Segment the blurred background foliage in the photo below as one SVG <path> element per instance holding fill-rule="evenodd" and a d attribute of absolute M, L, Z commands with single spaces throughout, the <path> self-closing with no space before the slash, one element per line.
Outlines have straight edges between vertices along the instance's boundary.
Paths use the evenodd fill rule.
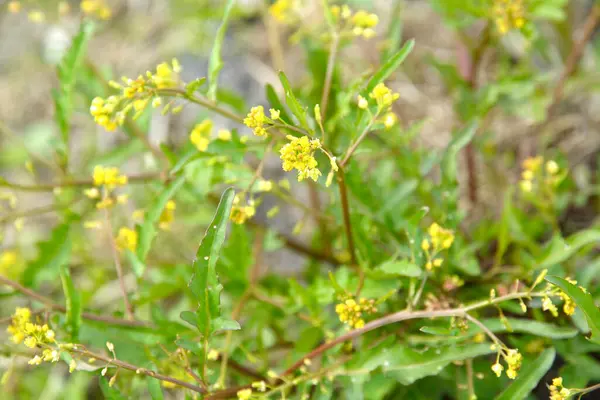
<path fill-rule="evenodd" d="M 442 310 L 489 298 L 491 288 L 501 297 L 522 289 L 547 268 L 550 275 L 575 278 L 595 300 L 598 296 L 598 151 L 600 147 L 598 5 L 584 0 L 525 0 L 524 22 L 505 30 L 495 10 L 502 1 L 472 0 L 347 0 L 353 10 L 364 9 L 379 16 L 376 39 L 350 38 L 339 48 L 324 119 L 327 149 L 341 159 L 367 123 L 365 112 L 357 107 L 356 96 L 370 92 L 370 78 L 380 76 L 399 96 L 392 109 L 398 120 L 390 130 L 379 124 L 344 169 L 350 209 L 348 222 L 336 184 L 325 186 L 330 161 L 322 154 L 316 155 L 324 176 L 317 182 L 295 182 L 295 174 L 282 171 L 278 153 L 281 143 L 258 140 L 244 124 L 187 101 L 176 115 L 148 107 L 135 121 L 130 119 L 115 133 L 96 125 L 88 110 L 93 99 L 115 93 L 109 82 L 155 70 L 159 63 L 178 58 L 184 83 L 209 75 L 211 54 L 226 2 L 206 0 L 139 0 L 92 2 L 27 1 L 2 3 L 0 17 L 0 272 L 3 278 L 1 311 L 7 326 L 16 307 L 29 307 L 55 330 L 63 342 L 80 343 L 101 354 L 110 341 L 119 360 L 196 385 L 234 397 L 250 383 L 270 380 L 319 345 L 347 332 L 334 307 L 354 292 L 378 302 L 372 320 L 422 302 L 425 310 Z M 534 296 L 524 312 L 516 301 L 477 311 L 485 326 L 523 354 L 522 379 L 497 378 L 490 369 L 496 354 L 473 322 L 439 319 L 390 325 L 345 343 L 293 371 L 299 382 L 284 381 L 287 398 L 344 399 L 445 399 L 548 398 L 551 379 L 562 375 L 566 386 L 579 389 L 600 382 L 599 344 L 584 339 L 598 321 L 578 301 L 575 313 L 554 318 Z M 274 18 L 271 1 L 239 0 L 234 2 L 221 50 L 223 64 L 215 99 L 220 107 L 242 118 L 257 104 L 281 109 L 283 118 L 297 126 L 302 122 L 288 95 L 296 96 L 312 133 L 319 131 L 312 107 L 322 102 L 331 44 L 321 1 L 301 1 L 288 21 Z M 68 353 L 57 365 L 28 366 L 34 352 L 10 342 L 6 334 L 0 360 L 3 396 L 13 399 L 146 398 L 195 398 L 199 394 L 113 365 L 106 375 L 100 373 L 106 364 L 80 357 L 72 375 Z M 243 224 L 230 224 L 216 267 L 223 288 L 218 332 L 207 335 L 184 312 L 204 303 L 187 287 L 196 268 L 192 262 L 209 247 L 197 249 L 213 219 L 225 227 L 233 198 L 228 186 L 248 193 L 256 202 L 256 215 Z M 117 166 L 130 182 L 114 191 L 123 201 L 105 213 L 87 194 L 96 165 Z M 452 231 L 455 239 L 440 269 L 430 275 L 421 246 L 433 221 Z M 188 138 L 195 125 L 209 117 L 214 122 L 213 141 L 200 155 Z M 115 257 L 112 250 L 121 228 L 137 230 L 139 242 Z M 128 320 L 120 285 L 124 283 L 136 320 Z M 231 140 L 218 140 L 218 130 L 231 130 Z M 290 79 L 292 91 L 283 88 L 280 70 Z M 347 226 L 351 225 L 356 252 L 348 241 Z M 284 390 L 270 390 L 271 398 L 283 398 Z M 122 280 L 115 269 L 115 258 L 122 264 Z M 530 167 L 534 156 L 542 156 L 537 167 Z M 207 84 L 196 90 L 207 97 Z"/>

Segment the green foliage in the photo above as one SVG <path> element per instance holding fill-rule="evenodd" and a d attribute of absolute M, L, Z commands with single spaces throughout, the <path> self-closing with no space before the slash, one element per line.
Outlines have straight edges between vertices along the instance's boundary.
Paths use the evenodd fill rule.
<path fill-rule="evenodd" d="M 572 3 L 562 0 L 429 0 L 433 19 L 423 20 L 425 2 L 348 1 L 349 9 L 339 2 L 269 1 L 255 9 L 245 3 L 173 0 L 157 31 L 145 32 L 153 17 L 130 14 L 130 7 L 119 8 L 107 23 L 100 2 L 86 2 L 80 10 L 59 11 L 82 19 L 58 66 L 56 87 L 52 92 L 54 119 L 44 120 L 43 95 L 8 110 L 41 108 L 19 119 L 0 121 L 0 276 L 3 318 L 8 328 L 1 385 L 8 398 L 124 398 L 355 399 L 537 399 L 568 387 L 572 396 L 587 395 L 600 378 L 599 256 L 598 161 L 562 146 L 572 126 L 595 130 L 581 104 L 594 104 L 599 56 L 595 43 L 580 47 L 570 42 L 582 25 Z M 115 37 L 136 48 L 125 63 L 113 54 Z M 194 69 L 197 54 L 206 54 L 206 78 Z M 243 50 L 242 58 L 223 69 L 234 48 Z M 35 22 L 34 1 L 19 4 Z M 142 41 L 152 37 L 152 55 L 144 54 Z M 40 3 L 49 22 L 55 15 Z M 13 18 L 14 1 L 4 17 Z M 448 36 L 439 46 L 430 39 Z M 159 41 L 169 31 L 168 44 Z"/>

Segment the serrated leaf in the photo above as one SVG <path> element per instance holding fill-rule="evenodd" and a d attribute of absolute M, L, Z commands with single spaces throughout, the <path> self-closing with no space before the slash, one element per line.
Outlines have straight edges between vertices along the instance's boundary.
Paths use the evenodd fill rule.
<path fill-rule="evenodd" d="M 28 265 L 23 274 L 23 284 L 28 287 L 35 286 L 41 281 L 47 279 L 51 280 L 59 276 L 61 266 L 66 265 L 70 258 L 71 249 L 70 228 L 68 224 L 61 224 L 55 228 L 52 232 L 49 240 L 38 243 L 38 255 L 36 259 Z"/>
<path fill-rule="evenodd" d="M 545 280 L 557 286 L 568 295 L 583 312 L 585 315 L 591 335 L 589 339 L 595 343 L 600 344 L 600 311 L 596 306 L 592 297 L 589 293 L 585 293 L 582 289 L 557 276 L 547 276 Z"/>
<path fill-rule="evenodd" d="M 81 305 L 80 294 L 76 289 L 72 281 L 68 265 L 63 264 L 60 269 L 60 273 L 64 296 L 65 296 L 68 330 L 71 336 L 71 341 L 76 342 L 78 341 L 79 330 L 81 323 Z"/>
<path fill-rule="evenodd" d="M 70 125 L 70 117 L 72 109 L 72 101 L 71 96 L 75 82 L 76 75 L 82 64 L 85 54 L 87 44 L 92 35 L 94 28 L 92 21 L 84 21 L 80 26 L 79 32 L 74 38 L 71 46 L 69 50 L 65 55 L 58 66 L 57 72 L 60 83 L 60 90 L 52 93 L 55 104 L 55 117 L 60 130 L 63 143 L 66 149 L 68 149 Z"/>
<path fill-rule="evenodd" d="M 217 91 L 219 73 L 223 66 L 221 51 L 231 11 L 236 0 L 228 0 L 226 4 L 222 21 L 215 35 L 215 40 L 213 45 L 209 62 L 209 69 L 208 73 L 209 77 L 209 86 L 207 94 L 208 98 L 215 102 Z"/>
<path fill-rule="evenodd" d="M 310 130 L 307 122 L 306 115 L 306 110 L 302 107 L 298 101 L 284 72 L 280 71 L 278 75 L 284 90 L 286 99 L 286 103 L 291 111 L 298 120 L 298 121 L 303 128 Z"/>
<path fill-rule="evenodd" d="M 150 249 L 152 241 L 157 234 L 156 226 L 167 203 L 181 186 L 186 178 L 182 175 L 180 175 L 171 182 L 158 197 L 145 215 L 143 223 L 137 226 L 138 238 L 139 236 L 136 252 L 137 258 L 142 265 L 145 265 L 145 260 Z M 143 269 L 137 272 L 141 275 L 143 273 Z"/>
<path fill-rule="evenodd" d="M 555 358 L 556 353 L 553 347 L 544 351 L 532 362 L 526 363 L 519 373 L 515 381 L 508 386 L 501 394 L 496 397 L 496 400 L 521 400 L 526 398 L 536 387 L 541 380 L 551 368 Z"/>
<path fill-rule="evenodd" d="M 392 260 L 385 262 L 376 268 L 387 274 L 391 274 L 412 277 L 420 277 L 422 274 L 422 270 L 419 266 L 412 262 L 408 260 Z"/>
<path fill-rule="evenodd" d="M 224 191 L 213 219 L 208 227 L 199 247 L 193 265 L 193 275 L 189 286 L 199 306 L 196 312 L 197 318 L 196 325 L 206 340 L 212 332 L 211 322 L 220 316 L 220 292 L 222 288 L 218 281 L 216 270 L 216 264 L 224 242 L 235 193 L 234 188 L 229 188 Z"/>
<path fill-rule="evenodd" d="M 364 93 L 370 93 L 374 89 L 376 85 L 385 81 L 402 63 L 410 53 L 414 47 L 415 42 L 414 39 L 409 39 L 404 45 L 404 46 L 387 60 L 371 78 L 368 82 Z"/>

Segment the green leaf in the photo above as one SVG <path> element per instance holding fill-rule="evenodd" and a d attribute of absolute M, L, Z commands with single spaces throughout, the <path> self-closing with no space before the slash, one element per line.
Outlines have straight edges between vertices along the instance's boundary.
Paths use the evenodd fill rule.
<path fill-rule="evenodd" d="M 58 226 L 52 231 L 50 239 L 47 241 L 38 243 L 38 255 L 36 259 L 28 265 L 23 274 L 23 284 L 28 287 L 35 286 L 44 280 L 51 280 L 55 279 L 59 276 L 61 266 L 66 265 L 70 259 L 71 247 L 70 229 L 69 224 L 65 223 Z"/>
<path fill-rule="evenodd" d="M 416 381 L 425 377 L 439 374 L 448 364 L 492 353 L 489 344 L 481 344 L 455 345 L 429 349 L 424 351 L 418 351 L 408 347 L 397 345 L 391 348 L 385 343 L 362 353 L 348 364 L 348 371 L 355 369 L 365 372 L 369 372 L 381 367 L 386 376 L 394 378 L 403 385 L 410 385 Z"/>
<path fill-rule="evenodd" d="M 219 298 L 222 287 L 219 283 L 216 271 L 216 264 L 222 247 L 224 242 L 231 209 L 235 195 L 234 188 L 229 188 L 224 191 L 213 219 L 208 227 L 204 237 L 201 242 L 194 261 L 193 266 L 194 273 L 189 285 L 194 296 L 198 302 L 199 306 L 196 312 L 197 318 L 196 325 L 205 339 L 209 337 L 212 332 L 211 322 L 220 316 Z"/>
<path fill-rule="evenodd" d="M 546 268 L 562 262 L 568 259 L 583 247 L 587 245 L 594 244 L 600 242 L 600 230 L 585 230 L 575 234 L 564 240 L 558 235 L 554 236 L 547 248 L 544 257 L 539 263 L 539 268 Z"/>
<path fill-rule="evenodd" d="M 278 76 L 284 89 L 287 104 L 292 113 L 296 116 L 301 126 L 309 131 L 310 129 L 307 122 L 306 115 L 306 110 L 302 107 L 298 101 L 284 72 L 280 71 Z"/>
<path fill-rule="evenodd" d="M 408 260 L 401 260 L 397 261 L 391 260 L 384 263 L 377 267 L 378 269 L 387 274 L 391 274 L 412 277 L 419 277 L 422 275 L 422 271 L 420 267 L 414 263 Z"/>
<path fill-rule="evenodd" d="M 572 327 L 566 327 L 539 321 L 527 319 L 507 318 L 507 322 L 512 329 L 510 332 L 528 333 L 538 337 L 544 337 L 554 339 L 563 339 L 575 337 L 578 333 L 578 330 Z M 494 333 L 509 332 L 506 326 L 500 318 L 482 319 L 481 321 L 484 325 Z M 479 327 L 474 324 L 471 324 L 469 330 L 469 334 L 474 334 L 483 331 Z"/>
<path fill-rule="evenodd" d="M 66 302 L 66 308 L 68 329 L 70 332 L 72 342 L 77 342 L 78 340 L 79 329 L 81 324 L 81 305 L 80 294 L 76 289 L 71 278 L 70 271 L 68 265 L 63 264 L 60 269 L 60 273 L 63 290 Z"/>
<path fill-rule="evenodd" d="M 228 0 L 226 4 L 222 21 L 215 35 L 215 40 L 213 45 L 209 62 L 209 69 L 208 73 L 209 79 L 209 86 L 207 95 L 212 101 L 216 101 L 216 98 L 219 73 L 223 66 L 221 51 L 231 11 L 236 0 Z"/>
<path fill-rule="evenodd" d="M 382 62 L 387 59 L 391 57 L 393 52 L 396 52 L 400 44 L 402 37 L 403 20 L 402 11 L 404 2 L 401 0 L 396 0 L 392 13 L 391 17 L 389 19 L 389 23 L 386 35 L 386 48 L 383 54 Z"/>
<path fill-rule="evenodd" d="M 458 332 L 457 329 L 450 329 L 445 327 L 429 326 L 424 326 L 419 329 L 419 330 L 424 333 L 441 336 L 456 336 Z"/>
<path fill-rule="evenodd" d="M 224 331 L 231 331 L 240 330 L 241 328 L 240 324 L 237 321 L 223 318 L 219 317 L 213 320 L 213 332 Z"/>
<path fill-rule="evenodd" d="M 91 37 L 95 27 L 91 21 L 84 21 L 80 26 L 79 32 L 74 38 L 70 49 L 65 55 L 58 66 L 57 72 L 60 83 L 60 91 L 53 91 L 53 95 L 56 111 L 55 117 L 61 132 L 62 142 L 68 149 L 70 125 L 70 117 L 72 109 L 72 101 L 71 96 L 75 83 L 77 73 L 83 62 L 88 41 Z"/>
<path fill-rule="evenodd" d="M 280 118 L 287 122 L 291 124 L 292 120 L 285 107 L 279 98 L 275 90 L 271 84 L 267 84 L 265 87 L 266 95 L 268 101 L 272 108 L 276 109 L 280 111 Z"/>
<path fill-rule="evenodd" d="M 159 381 L 156 379 L 146 375 L 146 379 L 148 387 L 148 391 L 152 399 L 153 400 L 161 400 L 164 398 L 161 386 Z"/>
<path fill-rule="evenodd" d="M 595 343 L 600 344 L 600 311 L 596 306 L 592 297 L 589 293 L 585 293 L 582 289 L 557 276 L 547 276 L 545 280 L 557 286 L 569 296 L 574 302 L 584 313 L 591 333 L 590 340 Z"/>
<path fill-rule="evenodd" d="M 190 311 L 182 311 L 180 314 L 180 318 L 191 325 L 195 327 L 197 324 L 197 318 L 196 314 Z"/>
<path fill-rule="evenodd" d="M 496 397 L 496 400 L 521 400 L 526 398 L 533 389 L 537 386 L 539 382 L 551 368 L 555 358 L 556 353 L 554 348 L 548 348 L 532 362 L 526 363 L 524 367 L 519 373 L 515 381 L 506 388 L 501 394 Z"/>
<path fill-rule="evenodd" d="M 404 45 L 401 49 L 389 58 L 371 78 L 368 82 L 366 88 L 365 93 L 370 93 L 374 89 L 376 85 L 386 80 L 402 63 L 410 53 L 414 47 L 415 42 L 414 39 L 409 39 Z"/>
<path fill-rule="evenodd" d="M 156 226 L 167 203 L 181 186 L 186 178 L 182 174 L 169 184 L 153 203 L 151 207 L 145 215 L 143 223 L 137 226 L 137 229 L 139 238 L 136 250 L 137 258 L 141 264 L 138 267 L 145 265 L 145 260 L 150 249 L 152 241 L 157 234 Z M 135 272 L 140 274 L 139 276 L 143 273 L 143 269 Z"/>
<path fill-rule="evenodd" d="M 457 162 L 458 154 L 474 137 L 478 127 L 478 121 L 473 121 L 456 134 L 447 147 L 442 160 L 441 170 L 446 183 L 452 183 L 456 182 L 457 172 Z"/>

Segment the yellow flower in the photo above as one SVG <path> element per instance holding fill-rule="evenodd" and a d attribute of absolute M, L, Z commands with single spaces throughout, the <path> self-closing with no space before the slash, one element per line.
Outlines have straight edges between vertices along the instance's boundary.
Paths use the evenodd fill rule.
<path fill-rule="evenodd" d="M 361 328 L 366 324 L 362 316 L 364 312 L 371 314 L 376 312 L 377 310 L 375 306 L 375 300 L 369 299 L 361 298 L 358 303 L 352 298 L 349 298 L 344 301 L 336 305 L 335 310 L 338 315 L 340 322 L 347 324 L 350 328 L 354 328 L 356 329 Z"/>
<path fill-rule="evenodd" d="M 217 134 L 218 139 L 222 141 L 231 141 L 232 137 L 232 135 L 231 131 L 224 129 L 220 129 Z"/>
<path fill-rule="evenodd" d="M 550 160 L 546 162 L 545 166 L 546 170 L 549 174 L 554 175 L 558 173 L 559 169 L 559 167 L 557 163 L 553 160 Z"/>
<path fill-rule="evenodd" d="M 430 244 L 428 240 L 427 239 L 423 239 L 421 243 L 421 246 L 422 250 L 427 251 L 430 249 Z"/>
<path fill-rule="evenodd" d="M 219 353 L 218 351 L 214 349 L 210 349 L 210 350 L 207 355 L 207 359 L 210 360 L 214 361 L 218 359 L 219 355 Z"/>
<path fill-rule="evenodd" d="M 538 171 L 543 162 L 543 157 L 541 156 L 537 156 L 535 157 L 530 157 L 524 160 L 522 164 L 522 168 L 525 170 L 529 170 L 535 173 L 536 172 Z"/>
<path fill-rule="evenodd" d="M 136 231 L 125 227 L 121 227 L 115 240 L 117 248 L 121 251 L 127 249 L 134 252 L 137 246 L 138 239 L 138 235 Z"/>
<path fill-rule="evenodd" d="M 119 175 L 119 169 L 115 167 L 105 167 L 98 165 L 94 167 L 93 176 L 94 186 L 100 186 L 104 185 L 109 189 L 119 186 L 126 185 L 128 181 L 127 176 L 123 175 Z"/>
<path fill-rule="evenodd" d="M 269 122 L 264 112 L 263 106 L 256 106 L 252 107 L 250 112 L 244 120 L 244 124 L 253 130 L 254 134 L 257 136 L 265 136 L 267 132 L 263 125 Z"/>
<path fill-rule="evenodd" d="M 398 118 L 395 113 L 391 112 L 388 112 L 383 118 L 384 125 L 386 129 L 391 129 L 398 122 Z"/>
<path fill-rule="evenodd" d="M 237 392 L 237 394 L 238 400 L 248 400 L 251 398 L 252 394 L 252 389 L 251 389 L 247 388 L 249 389 L 243 389 Z"/>
<path fill-rule="evenodd" d="M 370 92 L 369 97 L 375 100 L 378 106 L 378 110 L 381 111 L 390 107 L 394 101 L 398 99 L 400 94 L 394 93 L 384 83 L 380 83 Z"/>
<path fill-rule="evenodd" d="M 156 74 L 150 75 L 150 79 L 155 86 L 159 89 L 169 88 L 172 87 L 176 87 L 178 82 L 177 74 L 181 69 L 180 65 L 177 59 L 173 58 L 171 65 L 165 62 L 159 64 L 156 68 Z"/>
<path fill-rule="evenodd" d="M 18 259 L 17 253 L 14 251 L 5 251 L 0 254 L 0 271 L 5 271 L 16 264 Z"/>
<path fill-rule="evenodd" d="M 553 303 L 549 296 L 544 296 L 543 300 L 542 301 L 542 310 L 545 311 L 550 311 L 553 316 L 557 318 L 558 314 L 557 308 Z"/>
<path fill-rule="evenodd" d="M 513 29 L 519 29 L 523 27 L 525 23 L 525 9 L 523 5 L 523 0 L 494 0 L 492 11 L 492 17 L 496 26 L 496 28 L 501 35 L 505 35 L 509 31 Z"/>
<path fill-rule="evenodd" d="M 293 5 L 291 0 L 278 0 L 269 7 L 269 12 L 274 18 L 280 22 L 285 22 L 289 17 L 289 12 Z"/>
<path fill-rule="evenodd" d="M 273 187 L 273 183 L 271 181 L 267 180 L 260 180 L 258 183 L 258 191 L 263 192 L 269 192 L 271 191 Z"/>
<path fill-rule="evenodd" d="M 261 381 L 263 380 L 255 382 L 252 383 L 252 387 L 256 389 L 260 392 L 265 392 L 267 388 L 265 381 Z"/>
<path fill-rule="evenodd" d="M 28 13 L 28 18 L 31 22 L 38 23 L 44 22 L 45 18 L 45 14 L 42 12 L 37 10 L 33 10 Z"/>
<path fill-rule="evenodd" d="M 320 148 L 322 143 L 317 139 L 310 139 L 306 136 L 299 138 L 288 136 L 290 142 L 283 146 L 280 151 L 280 157 L 283 162 L 282 167 L 284 171 L 290 171 L 294 169 L 298 170 L 298 181 L 302 181 L 306 178 L 310 178 L 316 181 L 321 174 L 320 170 L 317 168 L 318 164 L 314 156 L 315 150 Z"/>
<path fill-rule="evenodd" d="M 195 146 L 198 150 L 202 152 L 206 151 L 210 142 L 210 137 L 213 126 L 213 122 L 209 119 L 206 119 L 200 123 L 196 125 L 190 134 L 190 140 Z"/>
<path fill-rule="evenodd" d="M 242 224 L 255 215 L 255 208 L 253 205 L 239 206 L 235 205 L 237 206 L 233 206 L 230 215 L 230 220 L 236 224 Z"/>
<path fill-rule="evenodd" d="M 277 110 L 272 108 L 268 111 L 270 111 L 270 118 L 273 120 L 278 120 L 280 117 L 280 110 Z"/>

